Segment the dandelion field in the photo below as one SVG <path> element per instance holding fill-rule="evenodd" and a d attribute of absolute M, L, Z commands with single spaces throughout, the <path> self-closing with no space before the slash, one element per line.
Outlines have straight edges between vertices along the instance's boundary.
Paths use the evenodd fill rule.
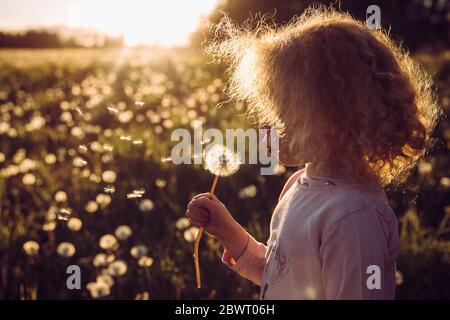
<path fill-rule="evenodd" d="M 244 106 L 230 101 L 223 92 L 226 79 L 223 66 L 209 63 L 211 59 L 192 49 L 153 50 L 147 49 L 57 49 L 53 50 L 1 50 L 0 56 L 0 299 L 258 299 L 258 288 L 226 268 L 220 261 L 222 250 L 217 240 L 203 236 L 200 253 L 203 286 L 197 290 L 192 256 L 197 228 L 190 227 L 185 215 L 186 205 L 194 194 L 209 191 L 213 177 L 199 165 L 174 165 L 167 159 L 175 142 L 171 142 L 170 134 L 176 128 L 192 129 L 193 123 L 200 121 L 205 128 L 246 128 L 251 124 L 243 116 Z M 419 165 L 406 190 L 390 190 L 388 194 L 399 219 L 402 243 L 398 266 L 398 299 L 450 298 L 450 171 L 448 152 L 450 145 L 450 123 L 444 117 L 436 133 L 436 146 Z M 280 167 L 275 176 L 260 176 L 258 165 L 243 165 L 237 174 L 219 180 L 215 193 L 257 240 L 264 241 L 268 238 L 270 216 L 284 182 L 295 169 Z M 450 105 L 450 51 L 433 56 L 424 54 L 416 57 L 435 78 L 441 104 L 446 114 Z M 67 290 L 67 266 L 75 264 L 81 267 L 82 290 Z"/>

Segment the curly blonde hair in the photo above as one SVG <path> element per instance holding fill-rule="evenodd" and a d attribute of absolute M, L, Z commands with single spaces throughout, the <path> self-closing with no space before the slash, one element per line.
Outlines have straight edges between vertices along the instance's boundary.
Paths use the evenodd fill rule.
<path fill-rule="evenodd" d="M 384 186 L 404 181 L 411 169 L 430 144 L 430 136 L 440 115 L 430 77 L 415 64 L 404 49 L 394 43 L 386 32 L 379 30 L 369 30 L 364 24 L 347 14 L 323 7 L 312 8 L 282 27 L 269 22 L 263 17 L 256 28 L 234 25 L 226 16 L 217 24 L 213 26 L 214 38 L 205 49 L 214 57 L 229 63 L 230 80 L 227 92 L 234 99 L 247 102 L 247 111 L 261 123 L 268 124 L 280 129 L 289 146 L 289 153 L 298 155 L 305 162 L 312 162 L 326 172 L 327 168 L 339 166 L 347 177 L 354 181 L 376 180 Z"/>

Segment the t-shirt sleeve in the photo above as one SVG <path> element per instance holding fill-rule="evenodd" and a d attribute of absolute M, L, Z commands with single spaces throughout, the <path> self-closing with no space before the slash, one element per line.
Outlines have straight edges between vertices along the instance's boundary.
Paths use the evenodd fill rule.
<path fill-rule="evenodd" d="M 335 223 L 324 237 L 319 252 L 322 263 L 322 277 L 326 299 L 336 299 L 357 300 L 394 298 L 392 291 L 393 280 L 391 276 L 395 276 L 395 268 L 388 263 L 389 259 L 388 240 L 388 230 L 377 214 L 370 214 L 367 208 L 345 216 Z"/>
<path fill-rule="evenodd" d="M 245 251 L 237 261 L 233 259 L 227 250 L 225 249 L 222 256 L 222 260 L 228 267 L 249 280 L 258 285 L 260 285 L 265 263 L 265 257 L 267 249 L 267 246 L 259 242 L 249 235 L 249 239 Z"/>

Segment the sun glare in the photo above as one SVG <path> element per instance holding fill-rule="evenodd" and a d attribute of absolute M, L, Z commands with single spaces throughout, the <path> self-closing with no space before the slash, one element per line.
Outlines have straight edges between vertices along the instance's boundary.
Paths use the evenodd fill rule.
<path fill-rule="evenodd" d="M 202 18 L 205 18 L 216 6 L 219 0 L 165 0 L 161 1 L 147 0 L 108 1 L 104 0 L 95 0 L 97 1 L 79 2 L 78 6 L 72 5 L 71 10 L 79 15 L 77 18 L 80 26 L 94 28 L 113 35 L 123 35 L 125 38 L 125 43 L 130 46 L 142 44 L 168 46 L 184 45 L 188 44 L 190 34 L 196 30 L 200 23 Z M 72 20 L 68 21 L 68 25 L 74 25 Z"/>

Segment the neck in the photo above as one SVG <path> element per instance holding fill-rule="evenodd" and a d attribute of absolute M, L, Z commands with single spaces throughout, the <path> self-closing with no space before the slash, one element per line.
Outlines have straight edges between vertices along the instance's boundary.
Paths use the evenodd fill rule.
<path fill-rule="evenodd" d="M 318 166 L 313 163 L 307 163 L 305 167 L 305 172 L 307 176 L 330 177 L 328 178 L 340 178 L 341 176 L 339 172 L 339 169 L 328 167 L 324 167 Z"/>

